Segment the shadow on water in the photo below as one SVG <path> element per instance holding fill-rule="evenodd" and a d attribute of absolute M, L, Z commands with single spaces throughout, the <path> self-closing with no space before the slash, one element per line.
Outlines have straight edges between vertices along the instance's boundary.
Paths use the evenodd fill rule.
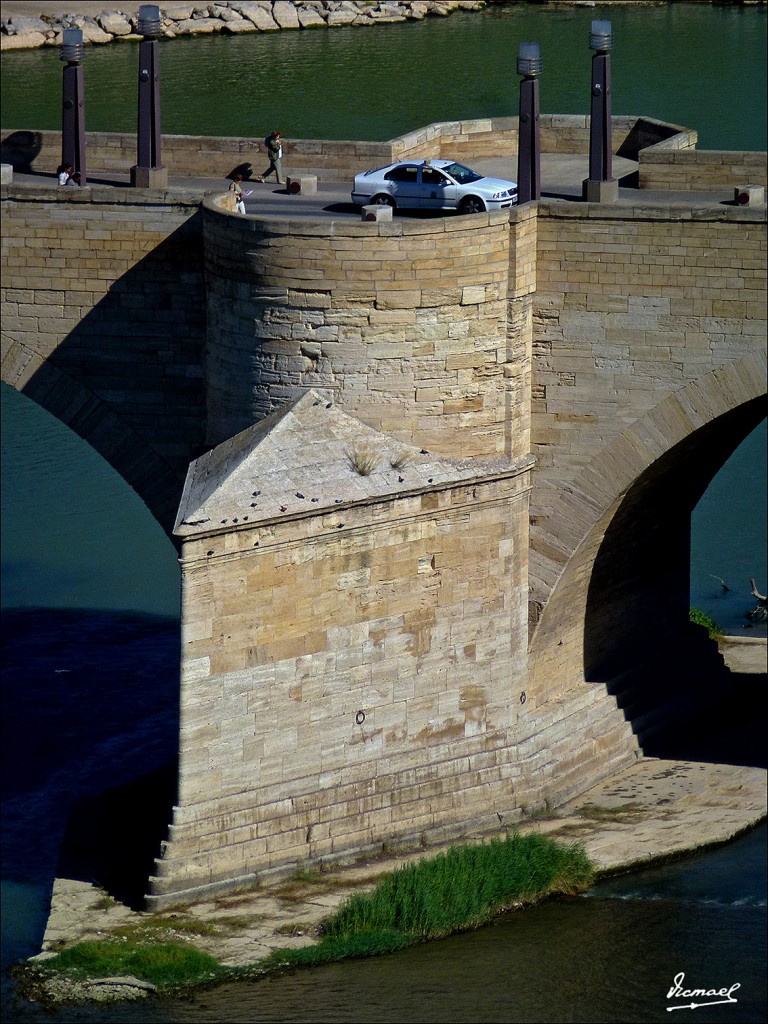
<path fill-rule="evenodd" d="M 118 899 L 135 904 L 140 897 L 169 820 L 174 796 L 178 725 L 179 622 L 171 619 L 121 612 L 24 609 L 2 613 L 4 647 L 2 751 L 4 785 L 2 811 L 3 876 L 17 882 L 50 885 L 57 871 L 99 883 Z"/>
<path fill-rule="evenodd" d="M 147 891 L 147 879 L 153 872 L 154 862 L 166 833 L 176 795 L 178 765 L 175 760 L 163 768 L 80 802 L 72 809 L 62 842 L 57 870 L 58 877 L 95 883 L 114 898 L 136 910 L 143 909 L 143 901 Z"/>
<path fill-rule="evenodd" d="M 649 756 L 684 760 L 732 764 L 768 768 L 768 753 L 766 749 L 765 738 L 768 721 L 768 673 L 752 674 L 729 672 L 725 677 L 708 706 L 687 716 L 682 727 L 679 721 L 667 730 L 662 730 L 645 741 L 644 753 Z"/>

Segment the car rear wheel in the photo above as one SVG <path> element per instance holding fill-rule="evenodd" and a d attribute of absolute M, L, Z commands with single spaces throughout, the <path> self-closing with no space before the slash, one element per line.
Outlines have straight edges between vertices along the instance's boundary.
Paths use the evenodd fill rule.
<path fill-rule="evenodd" d="M 473 214 L 483 212 L 485 211 L 485 206 L 483 202 L 480 198 L 473 196 L 468 196 L 461 200 L 459 207 L 459 212 L 463 214 Z"/>
<path fill-rule="evenodd" d="M 375 205 L 388 206 L 395 210 L 396 206 L 395 200 L 389 195 L 384 193 L 373 195 L 370 201 L 370 205 Z"/>

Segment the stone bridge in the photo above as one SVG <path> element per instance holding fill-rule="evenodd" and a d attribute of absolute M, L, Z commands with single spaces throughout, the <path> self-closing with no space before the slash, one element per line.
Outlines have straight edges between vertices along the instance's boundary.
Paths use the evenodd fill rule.
<path fill-rule="evenodd" d="M 228 210 L 226 197 L 93 188 L 82 193 L 4 186 L 3 380 L 43 405 L 92 444 L 129 482 L 180 546 L 182 570 L 181 730 L 178 807 L 150 890 L 156 903 L 230 887 L 309 862 L 336 860 L 400 842 L 459 835 L 512 822 L 532 807 L 565 801 L 638 756 L 690 705 L 691 690 L 717 658 L 705 634 L 688 623 L 690 513 L 718 468 L 765 414 L 765 207 L 649 200 L 599 205 L 549 199 L 498 214 L 371 223 L 243 218 Z"/>

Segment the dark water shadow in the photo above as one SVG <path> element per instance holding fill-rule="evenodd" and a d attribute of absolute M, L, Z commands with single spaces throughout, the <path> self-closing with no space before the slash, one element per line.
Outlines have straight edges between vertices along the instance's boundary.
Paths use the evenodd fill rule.
<path fill-rule="evenodd" d="M 674 722 L 668 730 L 661 729 L 644 742 L 644 751 L 648 756 L 702 762 L 732 764 L 768 768 L 768 747 L 764 741 L 768 728 L 768 674 L 728 673 L 721 681 L 708 706 L 698 709 L 692 704 L 692 712 L 685 716 L 684 723 Z"/>
<path fill-rule="evenodd" d="M 72 810 L 62 841 L 56 875 L 60 877 L 94 883 L 114 898 L 136 910 L 143 909 L 148 877 L 154 872 L 154 859 L 159 856 L 161 843 L 166 838 L 173 805 L 176 801 L 178 761 L 174 760 L 162 768 L 80 802 Z"/>
<path fill-rule="evenodd" d="M 178 750 L 180 634 L 178 620 L 121 612 L 26 609 L 2 613 L 4 657 L 2 671 L 2 833 L 3 877 L 22 882 L 50 884 L 59 867 L 104 885 L 119 898 L 133 901 L 148 876 L 151 862 L 169 821 L 175 783 L 173 762 Z"/>

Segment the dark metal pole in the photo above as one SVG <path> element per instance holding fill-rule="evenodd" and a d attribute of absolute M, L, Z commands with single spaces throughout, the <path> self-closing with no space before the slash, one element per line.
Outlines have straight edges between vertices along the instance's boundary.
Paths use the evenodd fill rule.
<path fill-rule="evenodd" d="M 86 185 L 85 121 L 83 68 L 81 62 L 84 56 L 84 48 L 83 35 L 81 29 L 64 29 L 60 57 L 64 64 L 62 82 L 62 165 L 73 167 L 79 175 L 79 186 Z"/>
<path fill-rule="evenodd" d="M 589 178 L 594 181 L 609 181 L 612 177 L 611 100 L 611 78 L 610 55 L 606 53 L 596 53 L 592 59 L 592 84 L 590 130 L 590 145 Z"/>
<path fill-rule="evenodd" d="M 137 166 L 154 168 L 161 166 L 161 142 L 160 109 L 158 45 L 156 39 L 145 39 L 140 43 L 139 52 L 138 113 Z"/>
<path fill-rule="evenodd" d="M 542 65 L 538 43 L 520 43 L 517 66 L 518 73 L 524 76 L 520 83 L 518 147 L 518 204 L 540 199 L 541 193 L 539 91 L 538 75 Z"/>
<path fill-rule="evenodd" d="M 584 182 L 583 194 L 590 201 L 616 201 L 618 197 L 618 183 L 613 179 L 612 168 L 611 72 L 610 49 L 612 40 L 611 23 L 603 20 L 591 22 L 590 46 L 595 52 L 592 59 L 592 71 L 590 123 L 589 176 Z"/>
<path fill-rule="evenodd" d="M 131 170 L 131 182 L 138 187 L 165 187 L 167 183 L 167 170 L 162 166 L 161 151 L 160 86 L 158 40 L 161 30 L 160 8 L 156 5 L 141 5 L 138 16 L 138 30 L 144 36 L 139 48 L 137 156 L 137 164 Z"/>

